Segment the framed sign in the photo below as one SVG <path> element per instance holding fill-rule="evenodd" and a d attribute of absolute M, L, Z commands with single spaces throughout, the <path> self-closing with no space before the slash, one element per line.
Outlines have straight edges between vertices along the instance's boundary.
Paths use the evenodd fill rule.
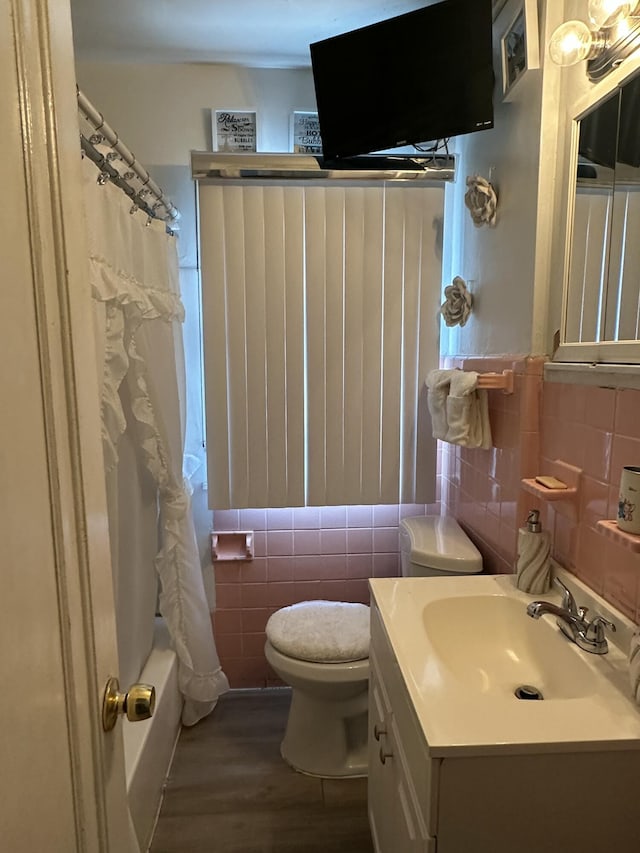
<path fill-rule="evenodd" d="M 294 153 L 322 154 L 322 146 L 317 112 L 294 111 L 291 115 L 290 126 L 290 150 Z"/>
<path fill-rule="evenodd" d="M 539 50 L 537 8 L 536 0 L 508 0 L 501 12 L 496 23 L 500 37 L 500 65 L 503 101 L 508 101 L 512 99 L 515 86 L 529 70 L 539 68 Z"/>
<path fill-rule="evenodd" d="M 214 110 L 212 126 L 213 143 L 214 149 L 218 151 L 235 152 L 239 151 L 250 152 L 257 152 L 257 124 L 255 111 Z"/>

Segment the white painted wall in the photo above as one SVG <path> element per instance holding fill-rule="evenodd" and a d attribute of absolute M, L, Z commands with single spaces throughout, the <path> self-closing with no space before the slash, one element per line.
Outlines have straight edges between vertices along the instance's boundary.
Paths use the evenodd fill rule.
<path fill-rule="evenodd" d="M 288 151 L 289 117 L 292 110 L 316 110 L 311 69 L 262 69 L 220 65 L 165 64 L 161 65 L 77 62 L 78 86 L 123 137 L 127 145 L 145 165 L 189 165 L 189 150 L 211 150 L 211 109 L 255 109 L 258 113 L 257 141 L 259 151 Z"/>
<path fill-rule="evenodd" d="M 573 17 L 586 20 L 587 0 L 538 0 L 540 69 L 528 72 L 516 87 L 514 100 L 504 103 L 500 93 L 500 65 L 497 53 L 503 20 L 500 16 L 494 26 L 496 84 L 494 129 L 458 139 L 461 156 L 459 176 L 450 200 L 453 221 L 461 226 L 453 232 L 449 270 L 470 282 L 475 301 L 473 316 L 463 329 L 446 330 L 443 324 L 442 351 L 446 355 L 553 354 L 554 333 L 560 328 L 567 201 L 570 178 L 567 168 L 570 119 L 573 103 L 591 87 L 583 63 L 571 68 L 560 69 L 547 58 L 548 37 L 559 24 Z M 475 229 L 464 206 L 465 176 L 473 174 L 491 177 L 499 196 L 498 220 L 495 228 Z"/>
<path fill-rule="evenodd" d="M 526 354 L 532 350 L 532 318 L 536 261 L 536 239 L 538 196 L 538 170 L 540 155 L 540 129 L 542 109 L 542 70 L 531 70 L 517 83 L 511 102 L 503 102 L 501 95 L 501 75 L 498 49 L 501 17 L 494 26 L 494 65 L 496 76 L 494 99 L 494 129 L 459 138 L 458 143 L 461 156 L 453 203 L 453 224 L 458 226 L 451 249 L 451 273 L 462 277 L 469 284 L 474 297 L 474 310 L 466 326 L 446 330 L 443 324 L 442 349 L 444 354 L 482 355 L 511 353 Z M 465 177 L 478 174 L 492 181 L 499 195 L 498 219 L 495 227 L 475 228 L 464 205 Z"/>

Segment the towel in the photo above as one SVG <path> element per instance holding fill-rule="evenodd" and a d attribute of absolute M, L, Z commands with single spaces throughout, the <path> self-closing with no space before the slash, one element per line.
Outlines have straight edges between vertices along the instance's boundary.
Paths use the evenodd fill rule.
<path fill-rule="evenodd" d="M 433 437 L 445 441 L 448 427 L 446 405 L 451 381 L 451 375 L 456 371 L 450 370 L 433 369 L 428 375 L 426 382 L 428 390 L 427 402 L 432 421 L 432 429 Z"/>
<path fill-rule="evenodd" d="M 432 419 L 433 436 L 438 439 L 470 448 L 480 448 L 487 449 L 492 446 L 492 442 L 488 408 L 488 397 L 486 389 L 477 390 L 478 372 L 455 370 L 434 370 L 429 373 L 426 382 L 428 390 L 428 406 Z"/>

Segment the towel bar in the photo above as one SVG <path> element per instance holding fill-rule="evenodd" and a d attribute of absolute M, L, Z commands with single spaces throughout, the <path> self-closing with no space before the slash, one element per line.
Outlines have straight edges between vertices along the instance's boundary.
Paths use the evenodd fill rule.
<path fill-rule="evenodd" d="M 509 394 L 513 393 L 514 387 L 514 373 L 512 369 L 507 369 L 499 373 L 488 372 L 479 374 L 477 387 L 480 389 L 495 390 L 502 390 L 505 394 Z"/>

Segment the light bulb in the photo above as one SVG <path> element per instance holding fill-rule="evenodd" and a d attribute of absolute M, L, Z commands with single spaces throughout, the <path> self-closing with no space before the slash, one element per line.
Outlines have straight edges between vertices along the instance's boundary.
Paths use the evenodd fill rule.
<path fill-rule="evenodd" d="M 632 10 L 637 4 L 636 0 L 631 1 L 629 0 L 589 0 L 588 15 L 592 28 L 596 30 L 605 29 L 612 27 L 624 18 L 630 14 Z"/>
<path fill-rule="evenodd" d="M 562 66 L 572 66 L 582 60 L 589 58 L 593 47 L 593 40 L 591 30 L 583 21 L 573 20 L 560 25 L 553 33 L 549 43 L 549 53 L 553 62 Z"/>

